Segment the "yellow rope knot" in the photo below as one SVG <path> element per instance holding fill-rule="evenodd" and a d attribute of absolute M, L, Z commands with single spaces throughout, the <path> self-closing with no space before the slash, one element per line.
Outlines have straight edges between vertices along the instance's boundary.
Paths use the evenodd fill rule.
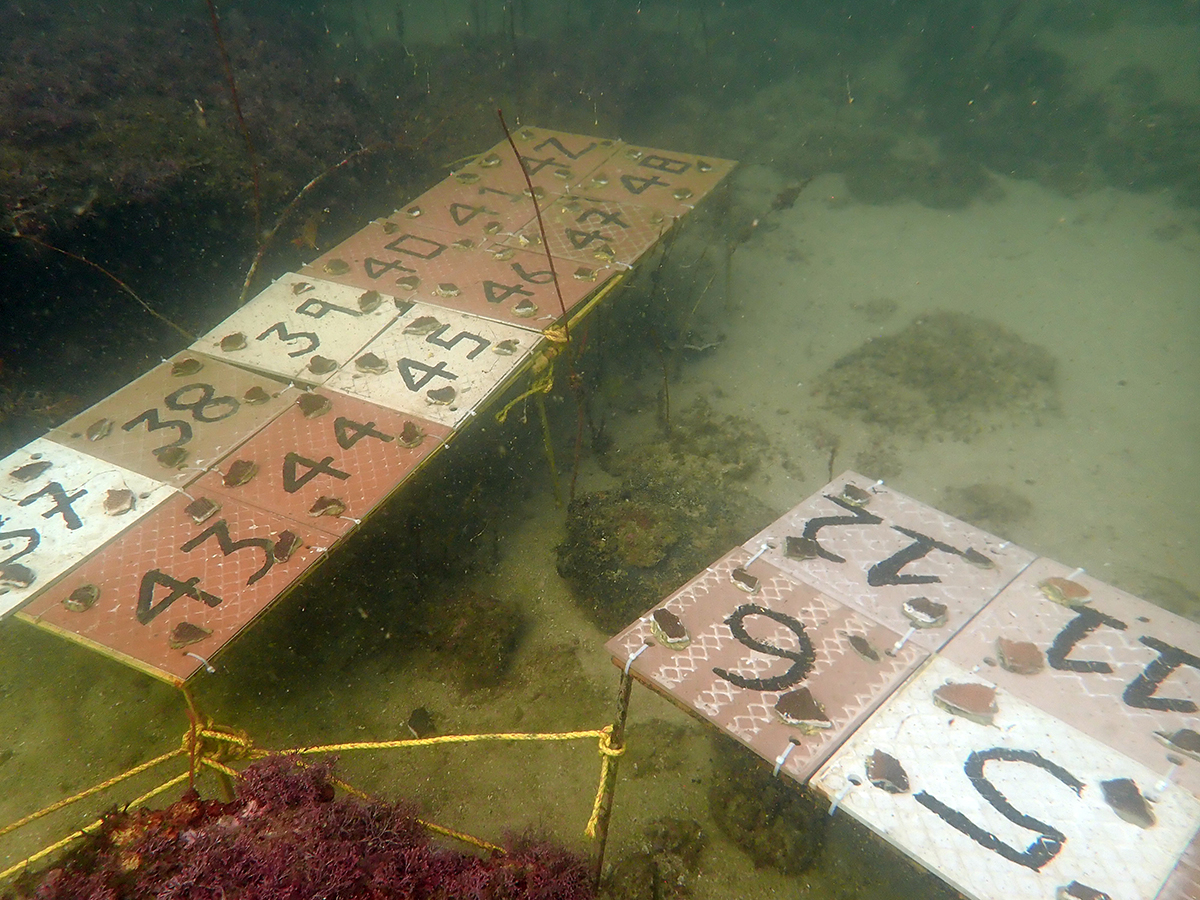
<path fill-rule="evenodd" d="M 615 760 L 625 752 L 625 747 L 612 747 L 612 724 L 601 728 L 598 734 L 598 749 L 602 759 L 600 778 L 592 812 L 585 829 L 585 835 L 591 838 L 595 838 L 605 792 L 611 776 L 611 767 L 615 764 Z"/>
<path fill-rule="evenodd" d="M 624 754 L 626 747 L 613 747 L 611 741 L 613 726 L 608 725 L 600 730 L 599 743 L 599 751 L 602 756 L 609 757 L 618 757 Z"/>

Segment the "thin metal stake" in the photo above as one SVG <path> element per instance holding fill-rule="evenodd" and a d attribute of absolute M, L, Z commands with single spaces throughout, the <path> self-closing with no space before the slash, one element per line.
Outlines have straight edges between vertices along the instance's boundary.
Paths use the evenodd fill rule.
<path fill-rule="evenodd" d="M 598 893 L 600 887 L 609 825 L 616 782 L 619 756 L 612 756 L 607 771 L 596 828 L 597 842 L 597 851 L 594 873 L 594 886 Z M 622 673 L 619 691 L 616 718 L 610 738 L 610 747 L 614 750 L 621 750 L 624 745 L 624 734 L 630 699 L 632 680 L 631 674 L 627 670 Z"/>

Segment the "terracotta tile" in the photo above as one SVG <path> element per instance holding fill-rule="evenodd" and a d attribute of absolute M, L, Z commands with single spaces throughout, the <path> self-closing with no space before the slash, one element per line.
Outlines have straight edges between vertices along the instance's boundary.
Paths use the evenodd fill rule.
<path fill-rule="evenodd" d="M 832 598 L 796 581 L 761 559 L 742 568 L 752 556 L 740 548 L 725 556 L 605 645 L 621 668 L 636 654 L 630 671 L 647 685 L 741 741 L 770 762 L 789 751 L 781 770 L 803 783 L 852 731 L 927 655 L 911 643 L 892 658 L 885 651 L 899 635 L 853 612 Z M 806 688 L 831 724 L 810 733 L 786 723 L 775 708 L 783 695 Z M 665 608 L 680 619 L 690 636 L 690 644 L 678 649 L 665 645 L 653 626 L 653 612 Z M 752 593 L 744 589 L 748 583 L 757 585 Z"/>
<path fill-rule="evenodd" d="M 295 522 L 224 497 L 214 515 L 198 524 L 187 511 L 194 498 L 178 493 L 29 604 L 21 613 L 21 617 L 170 682 L 186 679 L 203 668 L 204 662 L 186 654 L 190 653 L 209 659 L 304 573 L 330 545 L 330 537 Z M 175 648 L 170 645 L 171 632 L 185 622 L 212 633 L 191 645 Z M 74 612 L 63 602 L 86 584 L 99 588 L 99 597 L 89 609 Z M 299 536 L 304 543 L 286 562 L 276 558 L 273 549 L 285 530 Z"/>
<path fill-rule="evenodd" d="M 189 492 L 217 498 L 229 498 L 274 512 L 330 534 L 334 538 L 344 535 L 374 509 L 441 447 L 451 431 L 447 426 L 396 412 L 332 390 L 322 389 L 307 395 L 307 410 L 297 403 L 228 458 L 224 466 L 201 479 Z M 236 461 L 250 461 L 256 468 L 255 474 L 243 484 L 226 485 L 226 475 Z M 339 515 L 315 514 L 324 499 L 334 499 L 345 508 Z M 327 405 L 311 402 L 319 397 L 328 400 Z"/>
<path fill-rule="evenodd" d="M 764 557 L 791 574 L 900 633 L 929 650 L 937 650 L 1032 561 L 1035 555 L 854 472 L 846 472 L 743 545 L 756 550 L 764 543 L 771 545 Z M 904 607 L 918 597 L 944 608 L 943 623 L 932 627 L 916 627 Z M 848 486 L 860 499 L 857 503 L 842 496 Z"/>
<path fill-rule="evenodd" d="M 180 352 L 50 433 L 51 440 L 175 486 L 187 485 L 284 410 L 299 392 L 280 382 L 190 350 Z"/>

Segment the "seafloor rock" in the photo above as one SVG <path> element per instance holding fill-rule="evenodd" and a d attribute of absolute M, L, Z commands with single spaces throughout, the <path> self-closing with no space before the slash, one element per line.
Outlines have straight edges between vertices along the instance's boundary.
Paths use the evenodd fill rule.
<path fill-rule="evenodd" d="M 702 404 L 675 421 L 670 439 L 620 455 L 629 462 L 612 472 L 624 477 L 620 488 L 581 494 L 569 505 L 565 539 L 558 547 L 558 573 L 568 580 L 579 603 L 603 629 L 611 633 L 621 629 L 717 557 L 770 521 L 773 515 L 739 488 L 739 480 L 753 470 L 766 445 L 765 439 L 747 423 L 734 417 L 718 419 Z"/>
<path fill-rule="evenodd" d="M 424 644 L 440 657 L 447 668 L 457 670 L 463 686 L 469 688 L 492 687 L 503 681 L 509 669 L 514 654 L 528 626 L 528 619 L 516 604 L 468 589 L 460 589 L 444 599 L 425 604 L 423 629 L 428 639 Z"/>
<path fill-rule="evenodd" d="M 642 847 L 619 860 L 607 877 L 603 893 L 614 900 L 678 900 L 691 896 L 693 885 L 706 839 L 699 823 L 690 819 L 665 818 L 656 820 L 647 827 Z"/>
<path fill-rule="evenodd" d="M 894 430 L 918 434 L 944 433 L 965 439 L 993 422 L 996 415 L 1034 416 L 1057 412 L 1056 360 L 1045 348 L 1027 342 L 996 323 L 965 314 L 941 311 L 919 317 L 899 333 L 874 339 L 835 362 L 819 379 L 816 390 L 828 408 Z"/>
<path fill-rule="evenodd" d="M 772 778 L 770 764 L 728 737 L 714 737 L 713 775 L 709 793 L 710 813 L 723 832 L 751 857 L 756 866 L 771 866 L 787 874 L 801 873 L 815 862 L 820 850 L 826 820 L 825 809 L 789 779 Z"/>

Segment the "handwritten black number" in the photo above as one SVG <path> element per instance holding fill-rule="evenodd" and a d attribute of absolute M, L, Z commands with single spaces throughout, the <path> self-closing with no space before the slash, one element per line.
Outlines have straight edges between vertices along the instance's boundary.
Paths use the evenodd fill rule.
<path fill-rule="evenodd" d="M 1077 615 L 1059 631 L 1047 652 L 1047 661 L 1052 668 L 1062 671 L 1109 674 L 1113 670 L 1109 663 L 1097 660 L 1077 660 L 1067 659 L 1067 655 L 1072 652 L 1077 643 L 1104 625 L 1119 630 L 1125 630 L 1128 626 L 1120 620 L 1092 608 L 1084 607 L 1073 607 Z"/>
<path fill-rule="evenodd" d="M 1159 686 L 1178 666 L 1185 665 L 1200 671 L 1200 658 L 1181 649 L 1149 636 L 1141 636 L 1140 642 L 1158 653 L 1158 657 L 1149 663 L 1133 682 L 1128 685 L 1123 696 L 1124 702 L 1132 707 L 1184 713 L 1193 713 L 1197 711 L 1197 704 L 1189 699 L 1154 696 Z"/>
<path fill-rule="evenodd" d="M 138 605 L 136 613 L 137 622 L 146 625 L 178 600 L 186 596 L 200 601 L 210 607 L 216 607 L 222 602 L 222 598 L 198 589 L 199 577 L 195 576 L 185 581 L 181 581 L 156 569 L 145 572 L 140 583 Z M 154 590 L 157 585 L 169 588 L 169 593 L 158 602 L 154 602 Z"/>
<path fill-rule="evenodd" d="M 212 537 L 216 538 L 224 556 L 228 556 L 243 549 L 256 548 L 264 553 L 264 564 L 247 579 L 247 585 L 251 585 L 265 575 L 275 562 L 274 543 L 270 538 L 248 538 L 236 541 L 231 538 L 226 519 L 221 519 L 181 545 L 180 550 L 184 552 L 190 552 Z"/>
<path fill-rule="evenodd" d="M 721 678 L 743 688 L 761 691 L 779 691 L 788 689 L 804 680 L 812 669 L 815 659 L 814 649 L 802 623 L 797 619 L 784 613 L 754 604 L 742 604 L 725 621 L 738 641 L 747 647 L 770 656 L 791 660 L 792 664 L 787 671 L 780 675 L 767 678 L 749 678 L 714 667 L 713 672 Z M 748 616 L 761 615 L 783 625 L 794 633 L 799 644 L 796 649 L 780 648 L 752 637 L 745 628 L 744 621 Z"/>
<path fill-rule="evenodd" d="M 971 753 L 964 765 L 964 770 L 976 791 L 1005 818 L 1019 827 L 1039 834 L 1024 851 L 1018 850 L 970 820 L 967 816 L 924 791 L 913 796 L 916 801 L 983 847 L 1010 861 L 1037 871 L 1059 853 L 1066 838 L 1061 831 L 1016 809 L 986 777 L 984 767 L 988 761 L 1016 762 L 1035 766 L 1044 770 L 1072 789 L 1079 797 L 1084 784 L 1066 769 L 1046 759 L 1034 751 L 1006 748 L 994 748 Z"/>
<path fill-rule="evenodd" d="M 164 406 L 174 411 L 182 411 L 191 410 L 194 420 L 209 423 L 220 421 L 236 413 L 240 405 L 238 400 L 231 396 L 214 397 L 215 391 L 214 386 L 204 383 L 193 383 L 182 387 L 164 397 Z M 200 394 L 199 398 L 185 403 L 183 398 L 186 394 L 198 390 Z"/>
<path fill-rule="evenodd" d="M 299 490 L 315 477 L 320 474 L 326 474 L 336 479 L 345 480 L 350 477 L 349 473 L 337 469 L 332 467 L 334 456 L 328 456 L 319 461 L 312 460 L 293 452 L 288 452 L 285 456 L 282 475 L 283 485 L 286 492 L 293 493 Z M 302 474 L 298 473 L 299 467 L 305 467 L 306 471 Z"/>
<path fill-rule="evenodd" d="M 337 443 L 343 449 L 350 449 L 360 440 L 365 437 L 370 437 L 385 442 L 390 442 L 394 437 L 376 430 L 374 421 L 359 423 L 344 417 L 337 417 L 334 422 L 334 432 Z"/>

